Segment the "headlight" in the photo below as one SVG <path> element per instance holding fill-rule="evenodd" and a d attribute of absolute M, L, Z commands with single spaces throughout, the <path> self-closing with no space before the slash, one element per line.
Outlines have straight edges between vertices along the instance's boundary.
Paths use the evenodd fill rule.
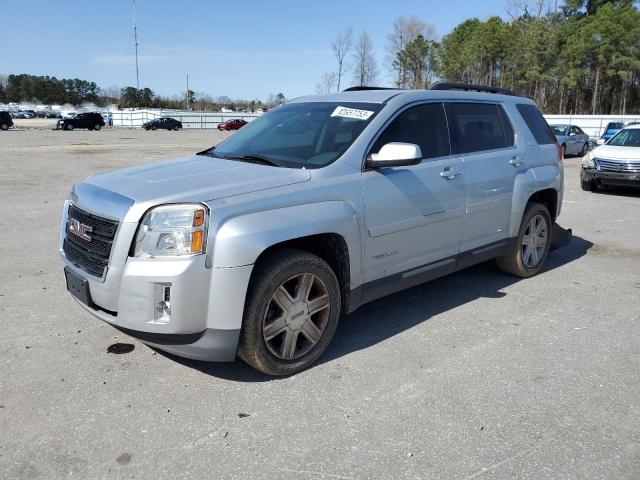
<path fill-rule="evenodd" d="M 208 225 L 208 210 L 205 206 L 198 204 L 176 204 L 156 207 L 148 211 L 141 222 L 135 241 L 134 256 L 139 257 L 168 257 L 191 256 L 206 253 L 206 233 Z"/>
<path fill-rule="evenodd" d="M 583 156 L 582 161 L 582 167 L 585 168 L 596 168 L 594 161 L 593 153 L 589 152 L 587 155 Z"/>

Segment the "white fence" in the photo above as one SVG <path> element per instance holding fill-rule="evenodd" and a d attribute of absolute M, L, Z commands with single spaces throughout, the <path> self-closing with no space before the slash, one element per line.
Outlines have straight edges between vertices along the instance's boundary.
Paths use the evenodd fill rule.
<path fill-rule="evenodd" d="M 555 115 L 543 115 L 549 124 L 568 124 L 575 125 L 579 127 L 592 137 L 600 137 L 604 132 L 606 125 L 610 122 L 621 122 L 626 124 L 632 122 L 640 122 L 640 115 Z"/>
<path fill-rule="evenodd" d="M 162 117 L 170 117 L 182 122 L 184 129 L 210 129 L 217 128 L 218 124 L 226 120 L 239 118 L 249 122 L 261 114 L 242 113 L 236 112 L 232 113 L 177 111 L 171 110 L 167 111 L 155 110 L 120 110 L 108 112 L 111 116 L 113 127 L 130 128 L 139 128 L 147 121 Z"/>

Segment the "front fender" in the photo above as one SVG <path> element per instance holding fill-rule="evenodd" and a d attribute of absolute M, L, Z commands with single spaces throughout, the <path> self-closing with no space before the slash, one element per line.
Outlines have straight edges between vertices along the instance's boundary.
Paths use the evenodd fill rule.
<path fill-rule="evenodd" d="M 271 246 L 288 240 L 325 233 L 339 234 L 343 237 L 348 247 L 352 288 L 360 284 L 362 259 L 361 254 L 359 218 L 355 209 L 346 201 L 329 201 L 297 205 L 252 213 L 231 218 L 221 224 L 213 237 L 213 246 L 212 267 L 226 268 L 254 264 L 261 253 Z"/>

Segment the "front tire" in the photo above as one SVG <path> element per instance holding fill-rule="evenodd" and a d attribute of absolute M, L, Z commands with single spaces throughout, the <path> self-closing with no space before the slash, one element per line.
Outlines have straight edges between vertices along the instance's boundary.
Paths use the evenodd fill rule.
<path fill-rule="evenodd" d="M 156 129 L 157 131 L 157 127 L 155 125 L 151 127 L 151 130 L 155 131 Z"/>
<path fill-rule="evenodd" d="M 523 278 L 528 278 L 537 274 L 542 267 L 548 255 L 551 242 L 552 228 L 552 223 L 550 215 L 546 207 L 538 203 L 529 203 L 525 210 L 517 238 L 509 253 L 496 259 L 497 265 L 503 272 Z"/>
<path fill-rule="evenodd" d="M 0 126 L 0 128 L 4 131 L 8 130 L 9 129 L 9 125 L 6 123 L 2 123 Z"/>
<path fill-rule="evenodd" d="M 179 131 L 181 128 L 180 126 L 176 125 L 174 128 L 175 131 Z"/>
<path fill-rule="evenodd" d="M 336 275 L 328 264 L 319 257 L 301 250 L 283 249 L 270 255 L 259 263 L 250 283 L 243 319 L 238 352 L 241 359 L 261 372 L 271 375 L 290 375 L 309 367 L 325 351 L 335 332 L 341 312 L 341 301 L 339 284 Z"/>
<path fill-rule="evenodd" d="M 597 190 L 598 186 L 597 187 L 597 182 L 594 180 L 587 180 L 581 179 L 580 181 L 581 189 L 584 191 L 589 191 L 593 192 Z"/>
<path fill-rule="evenodd" d="M 74 126 L 71 124 L 67 124 L 65 128 L 65 129 L 70 131 L 74 129 Z"/>

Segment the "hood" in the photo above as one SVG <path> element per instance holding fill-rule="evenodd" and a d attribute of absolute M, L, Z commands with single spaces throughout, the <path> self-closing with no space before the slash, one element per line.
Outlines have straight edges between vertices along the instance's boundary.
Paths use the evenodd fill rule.
<path fill-rule="evenodd" d="M 162 203 L 183 202 L 202 202 L 308 181 L 311 176 L 309 170 L 282 168 L 197 155 L 193 155 L 183 158 L 128 168 L 108 173 L 100 174 L 86 179 L 83 183 L 116 193 L 130 199 L 139 206 L 145 208 Z"/>
<path fill-rule="evenodd" d="M 599 158 L 617 160 L 640 160 L 640 147 L 615 146 L 605 145 L 601 145 L 592 151 L 592 157 Z"/>

